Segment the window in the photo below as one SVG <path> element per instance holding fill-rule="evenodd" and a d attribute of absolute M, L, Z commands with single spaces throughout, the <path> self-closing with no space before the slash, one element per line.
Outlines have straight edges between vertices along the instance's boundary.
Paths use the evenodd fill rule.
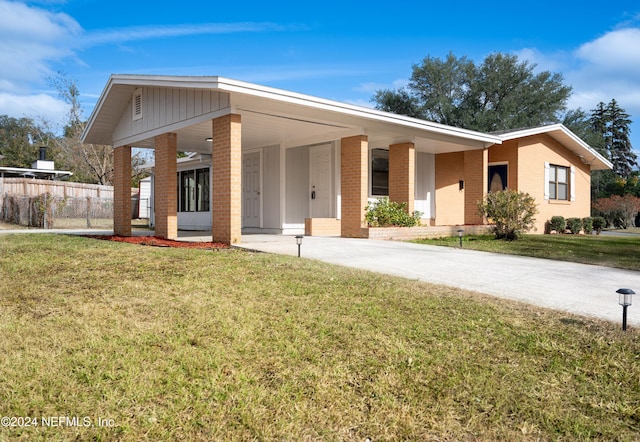
<path fill-rule="evenodd" d="M 549 199 L 556 200 L 569 200 L 569 182 L 570 170 L 568 167 L 553 165 L 549 165 L 549 170 L 548 189 Z"/>
<path fill-rule="evenodd" d="M 488 192 L 501 191 L 507 189 L 508 168 L 508 164 L 493 164 L 488 166 Z"/>
<path fill-rule="evenodd" d="M 205 212 L 210 210 L 209 183 L 209 168 L 203 168 L 201 169 L 183 171 L 179 173 L 179 186 L 178 190 L 179 208 L 179 212 Z"/>
<path fill-rule="evenodd" d="M 388 150 L 382 149 L 373 149 L 371 152 L 371 196 L 389 196 L 389 154 Z"/>

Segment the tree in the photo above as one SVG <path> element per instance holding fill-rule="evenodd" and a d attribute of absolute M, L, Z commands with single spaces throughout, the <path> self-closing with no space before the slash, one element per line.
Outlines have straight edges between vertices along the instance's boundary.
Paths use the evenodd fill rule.
<path fill-rule="evenodd" d="M 595 143 L 593 145 L 601 154 L 610 160 L 613 165 L 613 173 L 624 180 L 626 180 L 630 178 L 635 167 L 637 167 L 637 156 L 634 152 L 630 140 L 630 127 L 631 121 L 628 114 L 619 106 L 614 98 L 607 104 L 600 102 L 591 112 L 590 124 L 593 131 L 597 136 Z"/>
<path fill-rule="evenodd" d="M 40 146 L 50 146 L 55 137 L 47 128 L 38 124 L 31 118 L 23 117 L 18 119 L 7 115 L 0 115 L 0 165 L 9 167 L 30 168 L 33 162 L 38 159 L 38 150 Z M 53 151 L 50 155 L 54 155 Z"/>
<path fill-rule="evenodd" d="M 372 99 L 378 109 L 407 115 L 449 125 L 488 132 L 535 126 L 558 121 L 560 112 L 564 110 L 572 88 L 564 85 L 562 75 L 546 71 L 535 74 L 533 64 L 519 61 L 516 56 L 499 53 L 491 54 L 478 66 L 465 57 L 459 58 L 450 53 L 445 61 L 427 56 L 420 65 L 414 65 L 411 79 L 407 87 L 397 90 L 378 90 Z"/>

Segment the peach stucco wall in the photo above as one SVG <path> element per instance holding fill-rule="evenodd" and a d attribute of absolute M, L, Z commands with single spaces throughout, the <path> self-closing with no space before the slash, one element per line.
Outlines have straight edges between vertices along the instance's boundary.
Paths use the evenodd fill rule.
<path fill-rule="evenodd" d="M 582 163 L 579 158 L 547 135 L 540 135 L 521 139 L 518 143 L 518 165 L 517 169 L 518 183 L 518 189 L 532 195 L 537 203 L 539 212 L 536 217 L 536 225 L 537 231 L 531 233 L 544 233 L 545 223 L 553 216 L 558 215 L 566 218 L 573 217 L 588 217 L 590 213 L 590 167 Z M 544 174 L 545 162 L 566 167 L 575 167 L 575 201 L 544 200 L 545 187 Z"/>

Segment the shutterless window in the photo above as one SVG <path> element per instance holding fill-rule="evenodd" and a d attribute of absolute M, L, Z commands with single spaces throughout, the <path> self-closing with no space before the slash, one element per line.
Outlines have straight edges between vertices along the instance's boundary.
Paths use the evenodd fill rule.
<path fill-rule="evenodd" d="M 201 169 L 184 171 L 180 172 L 179 190 L 180 212 L 198 212 L 209 211 L 210 207 L 209 182 L 209 168 L 203 168 Z"/>
<path fill-rule="evenodd" d="M 557 200 L 569 200 L 569 168 L 564 166 L 550 165 L 549 168 L 549 198 Z"/>
<path fill-rule="evenodd" d="M 373 149 L 371 152 L 371 196 L 389 196 L 389 155 L 388 150 L 382 149 Z"/>

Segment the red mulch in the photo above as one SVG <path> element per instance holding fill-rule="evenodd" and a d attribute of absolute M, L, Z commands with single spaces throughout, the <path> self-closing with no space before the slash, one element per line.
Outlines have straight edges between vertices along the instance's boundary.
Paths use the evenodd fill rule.
<path fill-rule="evenodd" d="M 224 248 L 228 248 L 228 246 L 224 244 L 215 242 L 188 242 L 171 240 L 150 236 L 132 236 L 130 237 L 102 235 L 87 235 L 87 237 L 97 239 L 114 241 L 142 245 L 162 247 L 171 247 L 184 248 L 201 249 Z"/>

